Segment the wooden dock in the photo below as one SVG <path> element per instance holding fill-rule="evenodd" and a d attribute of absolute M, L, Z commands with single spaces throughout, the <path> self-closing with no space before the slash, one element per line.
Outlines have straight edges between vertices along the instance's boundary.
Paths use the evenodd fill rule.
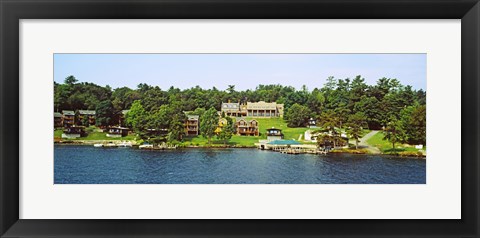
<path fill-rule="evenodd" d="M 324 150 L 320 149 L 315 145 L 311 144 L 307 144 L 285 145 L 273 145 L 266 143 L 258 143 L 256 144 L 258 149 L 266 150 L 270 150 L 274 152 L 277 152 L 285 154 L 294 154 L 292 155 L 301 154 L 327 154 L 328 152 Z"/>

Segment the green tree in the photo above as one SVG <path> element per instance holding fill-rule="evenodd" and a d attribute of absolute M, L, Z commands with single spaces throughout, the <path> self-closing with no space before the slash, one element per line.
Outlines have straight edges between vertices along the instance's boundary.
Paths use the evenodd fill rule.
<path fill-rule="evenodd" d="M 200 123 L 200 131 L 203 136 L 204 137 L 208 139 L 208 144 L 210 147 L 211 143 L 211 138 L 215 135 L 215 131 L 217 127 L 219 119 L 219 116 L 216 109 L 212 107 L 206 111 L 202 116 L 202 119 Z"/>
<path fill-rule="evenodd" d="M 86 127 L 89 127 L 90 125 L 90 123 L 88 115 L 84 115 L 82 122 L 82 125 Z"/>
<path fill-rule="evenodd" d="M 137 101 L 134 101 L 130 109 L 126 115 L 125 117 L 125 121 L 126 125 L 130 126 L 134 131 L 139 132 L 145 129 L 145 121 L 147 114 L 144 109 L 142 105 L 140 100 L 135 100 Z"/>
<path fill-rule="evenodd" d="M 72 75 L 71 75 L 67 77 L 66 76 L 64 83 L 68 85 L 73 85 L 79 81 Z"/>
<path fill-rule="evenodd" d="M 175 114 L 172 118 L 170 123 L 168 139 L 170 142 L 181 141 L 183 137 L 184 131 L 184 117 L 183 117 L 179 114 Z"/>
<path fill-rule="evenodd" d="M 396 144 L 402 142 L 404 138 L 404 131 L 402 126 L 402 122 L 394 117 L 391 117 L 385 129 L 385 134 L 383 139 L 386 140 L 390 141 L 392 144 L 392 151 L 395 153 L 396 148 L 395 147 Z"/>
<path fill-rule="evenodd" d="M 366 117 L 363 113 L 359 112 L 349 116 L 347 124 L 347 129 L 346 131 L 350 138 L 355 139 L 355 148 L 358 149 L 358 145 L 359 139 L 361 136 L 363 129 L 368 126 L 366 121 Z"/>
<path fill-rule="evenodd" d="M 295 103 L 288 109 L 285 115 L 285 118 L 288 122 L 288 126 L 291 127 L 300 127 L 305 126 L 309 119 L 311 115 L 311 112 L 309 108 L 305 106 L 300 105 L 296 103 Z"/>
<path fill-rule="evenodd" d="M 224 146 L 226 146 L 227 142 L 232 138 L 235 129 L 233 121 L 231 117 L 226 117 L 227 123 L 223 127 L 219 134 L 217 136 L 218 139 L 223 141 L 224 142 Z"/>
<path fill-rule="evenodd" d="M 106 100 L 99 103 L 96 108 L 96 125 L 99 126 L 105 127 L 111 125 L 112 122 L 113 124 L 114 111 L 113 106 L 110 100 Z"/>
<path fill-rule="evenodd" d="M 331 137 L 333 141 L 333 147 L 336 148 L 337 142 L 341 134 L 337 128 L 339 127 L 340 121 L 338 117 L 334 111 L 332 110 L 327 110 L 321 114 L 319 124 L 323 129 L 315 131 L 314 132 L 314 133 L 323 132 L 325 131 L 329 132 Z"/>
<path fill-rule="evenodd" d="M 426 105 L 418 105 L 409 106 L 403 109 L 400 113 L 400 118 L 403 129 L 405 133 L 405 140 L 410 144 L 419 144 L 426 145 Z"/>

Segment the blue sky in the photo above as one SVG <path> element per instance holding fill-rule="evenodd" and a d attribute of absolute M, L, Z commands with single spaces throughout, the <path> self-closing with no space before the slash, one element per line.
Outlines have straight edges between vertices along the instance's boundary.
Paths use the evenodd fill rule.
<path fill-rule="evenodd" d="M 333 76 L 337 78 L 354 78 L 357 74 L 365 78 L 367 84 L 375 84 L 378 79 L 383 77 L 396 78 L 404 85 L 410 85 L 415 89 L 426 89 L 426 54 L 54 54 L 54 82 L 62 83 L 67 76 L 73 75 L 81 82 L 89 82 L 104 86 L 109 85 L 113 88 L 126 86 L 134 89 L 140 83 L 145 83 L 167 89 L 172 86 L 184 89 L 198 85 L 204 88 L 216 87 L 223 90 L 229 85 L 233 84 L 237 90 L 253 89 L 259 84 L 278 84 L 292 86 L 298 89 L 303 85 L 307 86 L 309 90 L 322 87 L 328 77 Z"/>

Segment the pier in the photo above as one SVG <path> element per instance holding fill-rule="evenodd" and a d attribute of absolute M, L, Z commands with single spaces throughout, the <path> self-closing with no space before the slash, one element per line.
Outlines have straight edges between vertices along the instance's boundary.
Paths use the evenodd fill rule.
<path fill-rule="evenodd" d="M 289 140 L 281 140 L 269 141 L 264 140 L 255 144 L 258 149 L 265 150 L 269 150 L 286 154 L 325 154 L 329 153 L 325 150 L 320 149 L 314 144 L 301 144 L 297 141 Z"/>

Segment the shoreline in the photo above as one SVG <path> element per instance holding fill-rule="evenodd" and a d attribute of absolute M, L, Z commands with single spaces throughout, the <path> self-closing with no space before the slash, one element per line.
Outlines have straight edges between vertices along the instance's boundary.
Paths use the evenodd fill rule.
<path fill-rule="evenodd" d="M 334 150 L 328 153 L 333 154 L 338 154 L 361 155 L 374 155 L 391 156 L 403 158 L 407 158 L 422 159 L 426 160 L 426 155 L 415 155 L 407 154 L 409 155 L 396 154 L 374 153 L 366 153 L 362 151 L 357 151 L 353 150 L 347 151 L 342 151 L 342 149 Z M 97 143 L 124 142 L 120 140 L 80 140 L 76 141 L 63 141 L 59 142 L 54 140 L 54 145 L 71 146 L 92 146 Z M 178 147 L 177 149 L 259 149 L 255 146 L 231 146 L 227 145 L 227 146 L 222 145 L 214 146 L 193 146 L 189 145 L 189 146 Z M 147 150 L 155 151 L 176 150 L 171 148 L 156 148 L 152 149 L 144 149 Z M 134 148 L 138 148 L 139 144 L 138 144 L 133 140 L 123 140 L 126 142 L 131 142 Z"/>

